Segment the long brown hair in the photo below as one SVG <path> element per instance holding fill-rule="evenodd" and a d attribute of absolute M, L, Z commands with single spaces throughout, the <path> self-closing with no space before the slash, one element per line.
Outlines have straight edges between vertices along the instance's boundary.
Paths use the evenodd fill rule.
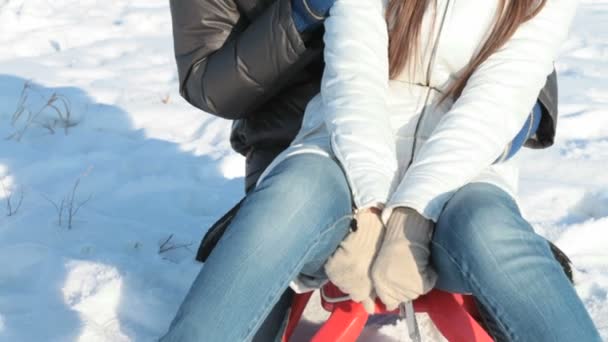
<path fill-rule="evenodd" d="M 431 4 L 435 5 L 435 0 L 389 0 L 386 17 L 389 24 L 389 51 L 390 73 L 391 79 L 399 75 L 408 64 L 417 57 L 419 36 L 425 13 Z M 465 87 L 468 80 L 478 66 L 508 41 L 520 25 L 538 14 L 545 4 L 547 0 L 499 0 L 498 10 L 496 14 L 495 23 L 489 36 L 479 52 L 470 62 L 461 76 L 448 90 L 444 97 L 458 98 Z M 415 62 L 411 63 L 415 69 Z"/>

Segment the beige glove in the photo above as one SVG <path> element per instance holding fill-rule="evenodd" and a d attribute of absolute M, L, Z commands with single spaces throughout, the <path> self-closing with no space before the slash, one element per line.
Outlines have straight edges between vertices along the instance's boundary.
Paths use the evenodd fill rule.
<path fill-rule="evenodd" d="M 430 252 L 430 243 L 433 227 L 432 221 L 426 219 L 417 212 L 410 208 L 400 207 L 395 208 L 389 219 L 382 245 L 372 268 L 372 275 L 373 285 L 378 296 L 390 311 L 396 309 L 400 303 L 410 301 L 428 292 L 434 287 L 437 277 L 436 273 L 429 264 Z"/>
<path fill-rule="evenodd" d="M 363 304 L 367 312 L 373 313 L 375 308 L 375 295 L 373 291 L 371 276 L 370 271 L 375 256 L 382 242 L 384 231 L 384 226 L 380 218 L 379 213 L 368 210 L 362 210 L 355 215 L 356 225 L 338 247 L 334 253 L 328 260 L 325 265 L 325 270 L 328 277 L 342 292 L 349 294 L 352 300 Z"/>

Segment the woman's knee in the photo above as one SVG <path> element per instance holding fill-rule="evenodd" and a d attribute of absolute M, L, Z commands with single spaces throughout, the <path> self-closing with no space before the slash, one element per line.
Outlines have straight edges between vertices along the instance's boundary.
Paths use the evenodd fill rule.
<path fill-rule="evenodd" d="M 442 250 L 437 254 L 446 253 L 457 263 L 478 271 L 513 265 L 524 257 L 547 257 L 551 255 L 546 240 L 534 232 L 532 227 L 522 216 L 515 202 L 507 193 L 495 186 L 488 184 L 474 183 L 461 188 L 447 204 L 437 223 L 435 234 L 433 238 L 433 248 Z"/>
<path fill-rule="evenodd" d="M 338 164 L 333 159 L 316 154 L 301 154 L 287 158 L 275 166 L 256 188 L 253 192 L 270 191 L 279 203 L 284 203 L 283 207 L 290 205 L 300 208 L 302 203 L 316 207 L 332 207 L 337 210 L 350 211 L 351 203 L 351 196 L 346 177 Z"/>
<path fill-rule="evenodd" d="M 437 223 L 432 243 L 432 261 L 439 275 L 438 287 L 457 292 L 471 292 L 471 278 L 492 278 L 497 272 L 506 271 L 521 261 L 520 255 L 544 256 L 543 243 L 546 245 L 543 238 L 537 235 L 527 221 L 522 217 L 514 200 L 506 193 L 497 187 L 489 184 L 473 183 L 458 190 L 447 204 Z"/>
<path fill-rule="evenodd" d="M 310 250 L 307 256 L 302 272 L 307 275 L 315 277 L 323 276 L 322 267 L 325 261 L 331 254 L 347 233 L 352 217 L 352 203 L 350 189 L 344 173 L 335 160 L 316 154 L 302 154 L 287 158 L 277 166 L 277 174 L 283 174 L 283 178 L 280 182 L 280 186 L 285 190 L 285 194 L 275 194 L 280 200 L 281 209 L 289 212 L 281 215 L 285 216 L 283 227 L 278 227 L 284 236 L 282 244 L 306 245 Z M 269 183 L 261 182 L 262 187 L 277 187 L 279 182 L 272 179 L 274 172 L 269 173 Z"/>
<path fill-rule="evenodd" d="M 226 236 L 238 235 L 255 249 L 261 246 L 276 246 L 276 244 L 289 249 L 302 247 L 311 244 L 333 227 L 336 222 L 350 215 L 352 210 L 350 193 L 346 179 L 339 166 L 332 159 L 318 155 L 304 154 L 290 157 L 275 166 L 246 199 L 227 231 Z M 268 253 L 273 254 L 269 248 Z"/>
<path fill-rule="evenodd" d="M 528 229 L 528 225 L 522 217 L 513 199 L 502 190 L 493 185 L 478 183 L 474 183 L 465 186 L 455 193 L 447 204 L 437 222 L 434 241 L 447 246 L 455 243 L 469 246 L 473 243 L 481 241 L 492 241 L 501 236 Z"/>

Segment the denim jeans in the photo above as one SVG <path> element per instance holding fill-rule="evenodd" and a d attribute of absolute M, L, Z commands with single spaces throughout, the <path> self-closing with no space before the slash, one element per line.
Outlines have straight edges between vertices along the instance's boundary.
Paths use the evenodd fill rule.
<path fill-rule="evenodd" d="M 325 277 L 323 265 L 347 233 L 352 219 L 352 206 L 350 191 L 344 173 L 335 161 L 318 155 L 304 154 L 288 158 L 276 166 L 247 197 L 224 235 L 210 255 L 180 307 L 167 333 L 160 341 L 201 342 L 250 341 L 262 326 L 263 320 L 272 313 L 281 320 L 290 301 L 284 299 L 290 282 L 300 273 L 314 277 Z M 278 331 L 271 329 L 261 329 L 267 331 L 267 336 L 256 336 L 256 340 L 272 341 Z M 278 302 L 277 310 L 271 311 Z"/>
<path fill-rule="evenodd" d="M 599 334 L 584 306 L 559 264 L 554 258 L 546 240 L 535 233 L 529 223 L 522 217 L 514 200 L 502 190 L 490 184 L 472 183 L 461 188 L 446 205 L 436 225 L 432 243 L 431 258 L 439 276 L 436 287 L 447 291 L 473 294 L 499 330 L 500 340 L 520 341 L 601 341 Z"/>

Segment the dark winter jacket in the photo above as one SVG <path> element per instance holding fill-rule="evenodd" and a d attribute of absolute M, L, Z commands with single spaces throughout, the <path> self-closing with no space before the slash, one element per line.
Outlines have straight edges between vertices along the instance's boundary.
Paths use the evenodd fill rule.
<path fill-rule="evenodd" d="M 206 112 L 224 118 L 234 120 L 231 139 L 232 146 L 238 152 L 247 156 L 248 185 L 252 184 L 262 171 L 280 150 L 287 146 L 299 130 L 304 109 L 311 98 L 319 92 L 320 78 L 323 66 L 321 32 L 311 35 L 305 40 L 298 32 L 292 20 L 290 0 L 171 0 L 175 52 L 178 69 L 181 93 L 188 102 Z"/>

